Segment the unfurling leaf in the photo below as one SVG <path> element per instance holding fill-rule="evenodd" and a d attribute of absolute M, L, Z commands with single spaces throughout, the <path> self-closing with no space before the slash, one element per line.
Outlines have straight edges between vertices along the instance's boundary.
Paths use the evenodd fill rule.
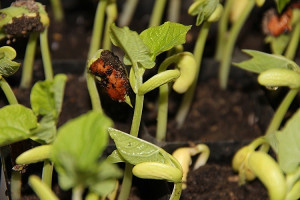
<path fill-rule="evenodd" d="M 137 32 L 133 31 L 132 31 L 127 27 L 120 28 L 115 25 L 116 24 L 111 24 L 111 39 L 113 44 L 119 47 L 124 51 L 126 55 L 124 59 L 124 63 L 127 65 L 132 65 L 132 61 L 134 63 L 140 64 L 143 67 L 147 69 L 153 68 L 155 64 L 154 61 L 150 58 L 151 54 L 150 51 L 146 45 L 145 45 L 140 37 Z"/>
<path fill-rule="evenodd" d="M 156 56 L 163 52 L 167 51 L 176 46 L 185 43 L 186 39 L 186 35 L 189 30 L 190 30 L 191 26 L 186 26 L 178 23 L 170 22 L 165 22 L 163 25 L 152 27 L 145 30 L 140 34 L 140 36 L 143 41 L 150 50 L 152 56 L 151 56 L 153 60 L 157 57 Z"/>

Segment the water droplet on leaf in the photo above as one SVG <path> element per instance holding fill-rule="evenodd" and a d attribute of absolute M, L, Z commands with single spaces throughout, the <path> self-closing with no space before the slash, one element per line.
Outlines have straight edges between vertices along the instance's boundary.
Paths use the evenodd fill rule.
<path fill-rule="evenodd" d="M 269 90 L 274 90 L 274 91 L 278 89 L 278 86 L 267 86 L 265 87 Z"/>

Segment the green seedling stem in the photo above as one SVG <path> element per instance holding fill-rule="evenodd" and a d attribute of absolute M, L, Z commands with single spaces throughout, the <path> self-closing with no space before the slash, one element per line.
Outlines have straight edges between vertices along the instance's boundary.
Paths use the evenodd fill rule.
<path fill-rule="evenodd" d="M 228 40 L 226 43 L 224 48 L 220 66 L 219 77 L 220 85 L 221 89 L 226 89 L 227 87 L 228 78 L 230 69 L 231 60 L 234 48 L 234 45 L 237 39 L 239 33 L 248 16 L 255 5 L 255 0 L 249 0 L 245 9 L 242 13 L 241 15 L 233 25 L 229 33 Z"/>
<path fill-rule="evenodd" d="M 218 31 L 217 44 L 215 56 L 215 59 L 219 61 L 222 59 L 223 50 L 227 40 L 228 21 L 229 21 L 230 10 L 234 1 L 235 0 L 227 0 L 225 4 L 224 10 L 221 18 L 220 19 L 218 26 Z"/>
<path fill-rule="evenodd" d="M 49 50 L 48 39 L 48 30 L 47 28 L 41 33 L 40 34 L 40 41 L 42 57 L 44 67 L 45 79 L 50 81 L 53 80 L 53 71 L 52 67 L 51 58 Z"/>
<path fill-rule="evenodd" d="M 22 183 L 21 178 L 22 180 L 22 174 L 20 172 L 16 171 L 12 171 L 11 176 L 11 186 L 10 190 L 11 194 L 11 199 L 13 200 L 17 200 L 21 199 L 21 191 Z"/>
<path fill-rule="evenodd" d="M 159 87 L 159 98 L 158 103 L 159 103 L 158 107 L 157 126 L 156 134 L 156 138 L 158 141 L 162 141 L 165 140 L 167 128 L 168 108 L 168 100 L 169 90 L 169 86 L 168 84 L 164 84 Z M 160 66 L 158 72 L 158 74 L 164 72 L 170 64 L 175 63 L 178 61 L 178 56 L 174 55 L 166 59 Z M 181 73 L 177 70 L 179 74 L 178 73 L 177 78 L 180 74 Z M 176 76 L 176 74 L 173 75 L 175 75 L 174 79 Z"/>
<path fill-rule="evenodd" d="M 72 194 L 72 200 L 82 200 L 82 196 L 84 191 L 84 187 L 80 185 L 78 187 L 77 185 L 74 189 L 73 187 Z"/>
<path fill-rule="evenodd" d="M 181 5 L 181 1 L 179 0 L 170 0 L 168 8 L 168 21 L 174 22 L 178 22 L 179 21 L 180 11 Z"/>
<path fill-rule="evenodd" d="M 41 181 L 39 177 L 35 175 L 33 175 L 29 177 L 29 184 L 41 200 L 59 200 L 49 187 Z"/>
<path fill-rule="evenodd" d="M 44 162 L 42 176 L 42 180 L 50 189 L 52 185 L 52 181 L 53 167 L 53 163 L 51 161 L 47 160 L 45 161 Z"/>
<path fill-rule="evenodd" d="M 29 88 L 31 84 L 32 79 L 33 67 L 35 51 L 38 37 L 38 33 L 33 32 L 33 33 L 30 34 L 26 49 L 23 66 L 21 81 L 20 86 L 22 88 Z"/>
<path fill-rule="evenodd" d="M 52 0 L 50 1 L 53 12 L 54 18 L 55 21 L 60 22 L 64 19 L 64 13 L 61 2 L 60 0 Z"/>
<path fill-rule="evenodd" d="M 100 43 L 102 36 L 103 25 L 104 21 L 105 11 L 107 4 L 107 0 L 99 0 L 98 6 L 97 7 L 95 19 L 93 29 L 88 55 L 88 59 L 90 59 L 93 54 L 100 48 Z"/>
<path fill-rule="evenodd" d="M 22 176 L 20 172 L 12 171 L 11 178 L 11 194 L 12 200 L 15 200 L 20 199 L 21 195 L 21 180 Z M 11 104 L 18 104 L 18 102 L 12 90 L 9 85 L 3 77 L 1 77 L 0 80 L 0 85 L 10 105 Z"/>
<path fill-rule="evenodd" d="M 196 62 L 196 70 L 195 79 L 192 85 L 191 86 L 184 95 L 183 99 L 176 115 L 176 119 L 178 127 L 181 127 L 183 124 L 189 111 L 194 95 L 198 80 L 199 73 L 200 71 L 200 67 L 202 60 L 203 51 L 205 46 L 206 39 L 209 31 L 210 25 L 211 23 L 206 21 L 203 25 L 199 34 L 194 48 L 194 52 L 193 52 Z"/>
<path fill-rule="evenodd" d="M 286 51 L 285 53 L 285 57 L 289 59 L 293 60 L 295 56 L 299 43 L 300 37 L 300 23 L 299 21 L 296 25 L 292 34 L 292 37 L 290 41 Z"/>
<path fill-rule="evenodd" d="M 0 84 L 1 88 L 5 95 L 10 105 L 11 104 L 18 104 L 18 102 L 15 95 L 14 94 L 11 88 L 4 78 L 5 77 L 1 77 L 0 75 Z"/>
<path fill-rule="evenodd" d="M 110 0 L 106 8 L 106 12 L 107 14 L 105 27 L 104 34 L 103 45 L 103 49 L 110 50 L 111 50 L 111 45 L 110 36 L 109 31 L 110 33 L 110 28 L 111 24 L 117 19 L 118 12 L 117 14 L 117 8 L 116 1 L 114 0 Z"/>
<path fill-rule="evenodd" d="M 149 27 L 157 26 L 161 24 L 162 16 L 163 16 L 163 12 L 165 8 L 166 4 L 166 0 L 156 0 L 154 6 L 151 16 L 150 20 Z"/>
<path fill-rule="evenodd" d="M 127 26 L 129 25 L 131 21 L 137 6 L 138 2 L 138 0 L 127 0 L 123 7 L 123 10 L 121 14 L 120 13 L 119 24 L 120 27 Z"/>
<path fill-rule="evenodd" d="M 130 135 L 137 137 L 138 135 L 141 119 L 143 107 L 144 97 L 144 95 L 142 95 L 136 94 L 136 101 L 134 109 L 134 113 L 130 132 Z M 129 196 L 130 190 L 132 183 L 132 171 L 133 165 L 126 163 L 125 168 L 123 180 L 120 193 L 118 199 L 119 200 L 127 200 Z M 136 83 L 136 88 L 140 88 L 143 82 L 143 78 L 142 75 L 140 76 L 135 76 L 136 78 L 135 85 Z M 133 67 L 135 74 L 137 74 L 138 70 L 139 70 L 137 64 L 138 63 L 133 63 L 132 67 Z"/>
<path fill-rule="evenodd" d="M 89 93 L 91 100 L 92 108 L 94 111 L 98 111 L 103 112 L 103 110 L 101 104 L 100 98 L 95 81 L 93 75 L 89 73 L 86 73 L 87 86 L 88 88 Z"/>
<path fill-rule="evenodd" d="M 265 135 L 267 135 L 271 134 L 275 131 L 278 130 L 285 115 L 288 109 L 295 97 L 299 91 L 299 89 L 291 89 L 286 95 L 279 106 L 274 114 L 270 123 L 266 131 Z M 266 152 L 269 150 L 269 145 L 267 144 L 265 144 L 261 146 L 260 150 Z"/>

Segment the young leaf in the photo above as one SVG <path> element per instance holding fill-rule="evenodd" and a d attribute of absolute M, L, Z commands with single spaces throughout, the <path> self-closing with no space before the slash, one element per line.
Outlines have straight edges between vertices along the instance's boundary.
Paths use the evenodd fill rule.
<path fill-rule="evenodd" d="M 268 43 L 270 43 L 270 48 L 271 46 L 272 53 L 280 55 L 282 55 L 282 54 L 286 48 L 290 40 L 291 36 L 291 34 L 282 34 L 277 37 L 272 36 L 270 35 L 265 38 L 265 42 Z"/>
<path fill-rule="evenodd" d="M 169 154 L 162 149 L 150 143 L 140 139 L 136 137 L 134 137 L 124 132 L 111 128 L 109 128 L 108 131 L 111 137 L 114 141 L 116 145 L 119 154 L 128 162 L 134 165 L 144 162 L 156 162 L 161 163 L 168 164 L 172 163 L 169 157 Z"/>
<path fill-rule="evenodd" d="M 300 128 L 300 110 L 298 110 L 293 116 L 286 124 L 284 128 L 280 131 L 276 132 L 276 136 L 278 141 L 278 158 L 279 164 L 282 169 L 285 173 L 290 173 L 297 169 L 299 167 L 300 163 L 300 136 L 299 132 Z"/>
<path fill-rule="evenodd" d="M 277 5 L 277 9 L 280 14 L 285 7 L 290 1 L 291 0 L 275 0 L 275 1 Z"/>
<path fill-rule="evenodd" d="M 256 73 L 260 73 L 269 69 L 276 68 L 284 68 L 292 70 L 300 73 L 300 69 L 298 65 L 294 62 L 280 55 L 274 55 L 261 52 L 253 50 L 244 50 L 242 51 L 246 53 L 251 56 L 252 56 L 252 58 L 248 60 L 238 63 L 232 63 L 236 66 L 249 71 Z"/>
<path fill-rule="evenodd" d="M 210 17 L 217 7 L 218 3 L 219 5 L 219 0 L 197 0 L 199 1 L 195 1 L 190 7 L 188 11 L 189 14 L 193 16 L 197 15 L 196 25 L 198 26 L 200 25 L 206 20 Z"/>
<path fill-rule="evenodd" d="M 176 46 L 185 43 L 186 39 L 186 35 L 189 30 L 190 30 L 191 26 L 186 26 L 178 23 L 170 22 L 165 22 L 163 25 L 152 27 L 145 30 L 140 34 L 140 36 L 143 41 L 147 46 L 149 48 L 152 55 L 152 60 L 155 60 L 155 57 L 161 53 L 165 51 L 167 51 Z"/>
<path fill-rule="evenodd" d="M 33 110 L 36 115 L 40 115 L 42 116 L 49 115 L 53 116 L 53 119 L 56 120 L 58 119 L 58 116 L 61 111 L 61 109 L 63 98 L 64 91 L 66 80 L 66 75 L 60 74 L 55 76 L 53 81 L 40 81 L 35 84 L 32 89 L 31 96 L 30 95 L 31 105 Z"/>
<path fill-rule="evenodd" d="M 57 155 L 63 152 L 68 154 L 76 159 L 76 166 L 80 169 L 85 169 L 89 165 L 97 161 L 98 158 L 102 153 L 107 144 L 108 138 L 107 132 L 107 128 L 112 125 L 112 121 L 107 117 L 105 115 L 95 111 L 91 111 L 81 116 L 66 123 L 66 124 L 59 128 L 57 137 L 54 143 L 53 152 L 53 158 L 55 162 L 59 165 L 64 160 L 57 160 Z"/>
<path fill-rule="evenodd" d="M 92 180 L 90 185 L 89 189 L 94 192 L 101 196 L 105 196 L 109 194 L 115 188 L 116 182 L 115 178 L 120 178 L 122 175 L 122 173 L 120 169 L 115 165 L 107 161 L 103 161 L 99 166 L 97 171 L 96 178 Z"/>
<path fill-rule="evenodd" d="M 29 138 L 31 139 L 42 144 L 50 144 L 55 140 L 57 132 L 56 125 L 56 123 L 52 116 L 48 115 L 46 115 L 40 120 L 37 128 L 33 130 L 34 135 L 31 137 Z"/>
<path fill-rule="evenodd" d="M 7 77 L 12 75 L 19 69 L 20 65 L 21 64 L 13 61 L 12 61 L 16 56 L 16 52 L 12 47 L 6 46 L 4 46 L 0 48 L 0 74 L 1 76 L 5 76 Z"/>
<path fill-rule="evenodd" d="M 107 158 L 108 161 L 112 163 L 126 162 L 127 161 L 123 159 L 118 150 L 114 150 Z"/>
<path fill-rule="evenodd" d="M 143 42 L 139 35 L 135 31 L 131 31 L 128 27 L 119 28 L 114 24 L 112 24 L 110 29 L 111 31 L 111 39 L 113 44 L 123 49 L 126 54 L 126 56 L 124 59 L 124 63 L 127 65 L 132 65 L 132 61 L 134 63 L 138 63 L 143 66 L 143 67 L 148 69 L 153 68 L 155 64 L 153 60 L 151 59 L 150 55 L 150 51 L 146 45 Z"/>
<path fill-rule="evenodd" d="M 32 136 L 32 134 L 31 130 L 37 127 L 37 119 L 32 110 L 27 108 L 24 106 L 17 104 L 13 105 L 6 106 L 0 109 L 0 146 L 1 146 L 27 139 Z"/>
<path fill-rule="evenodd" d="M 108 140 L 107 128 L 112 125 L 112 121 L 102 113 L 96 111 L 92 111 L 68 122 L 58 130 L 58 136 L 54 143 L 51 158 L 59 175 L 59 184 L 64 189 L 69 189 L 79 185 L 88 187 L 100 195 L 106 189 L 101 189 L 103 181 L 108 183 L 112 179 L 118 178 L 121 174 L 120 170 L 112 164 L 105 161 L 98 161 L 98 160 L 107 144 Z"/>

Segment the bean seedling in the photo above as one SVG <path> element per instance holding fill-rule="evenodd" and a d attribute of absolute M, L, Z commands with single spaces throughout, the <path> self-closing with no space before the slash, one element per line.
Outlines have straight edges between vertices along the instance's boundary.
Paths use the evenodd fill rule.
<path fill-rule="evenodd" d="M 299 111 L 294 115 L 281 131 L 278 130 L 287 111 L 290 105 L 300 89 L 300 69 L 298 65 L 292 61 L 282 56 L 268 54 L 256 51 L 243 50 L 254 58 L 240 63 L 235 63 L 236 66 L 259 74 L 258 78 L 258 82 L 262 85 L 270 89 L 276 89 L 283 86 L 291 88 L 275 112 L 264 137 L 257 138 L 248 145 L 240 149 L 235 155 L 233 159 L 233 169 L 239 172 L 240 178 L 240 182 L 243 183 L 247 180 L 252 180 L 257 176 L 264 184 L 268 190 L 270 199 L 295 199 L 299 198 L 299 184 L 298 182 L 299 172 L 292 163 L 295 157 L 289 157 L 290 153 L 286 153 L 293 145 L 298 146 L 297 139 L 294 134 L 296 134 L 298 125 L 297 121 L 299 117 Z M 272 157 L 267 154 L 270 144 L 278 156 L 279 166 Z M 259 151 L 255 150 L 260 147 Z M 297 154 L 297 151 L 292 152 Z"/>
<path fill-rule="evenodd" d="M 167 22 L 163 24 L 163 25 L 147 29 L 139 35 L 127 27 L 119 28 L 114 25 L 111 26 L 111 37 L 113 44 L 121 48 L 125 52 L 124 63 L 127 65 L 131 66 L 129 77 L 129 82 L 132 89 L 136 96 L 134 108 L 134 114 L 130 134 L 134 137 L 138 136 L 143 106 L 144 96 L 146 93 L 167 83 L 174 80 L 186 77 L 186 73 L 189 74 L 189 70 L 184 69 L 184 67 L 179 64 L 180 68 L 173 70 L 164 70 L 172 63 L 179 63 L 182 58 L 186 57 L 186 53 L 175 55 L 165 62 L 161 72 L 151 78 L 144 83 L 143 82 L 143 75 L 147 69 L 152 69 L 155 65 L 155 60 L 157 56 L 163 52 L 167 51 L 176 46 L 184 43 L 186 34 L 190 27 L 175 23 Z M 124 79 L 123 76 L 111 77 L 111 72 L 117 69 L 124 69 L 120 66 L 113 67 L 114 63 L 119 63 L 119 61 L 104 62 L 103 57 L 106 53 L 106 50 L 99 50 L 93 58 L 88 63 L 89 71 L 94 74 L 96 78 L 100 80 L 101 85 L 105 85 L 108 92 L 119 82 L 127 82 L 125 81 L 119 81 L 109 82 L 117 78 Z M 129 190 L 131 186 L 132 171 L 132 165 L 126 161 L 125 174 L 119 199 L 127 199 L 129 194 Z M 104 73 L 93 73 L 98 70 L 93 70 L 93 63 L 98 62 L 97 66 L 101 67 L 105 69 Z M 92 98 L 92 104 L 95 108 L 100 103 L 99 98 Z M 191 85 L 187 83 L 183 84 L 179 84 L 179 88 L 184 91 Z M 97 93 L 95 86 L 89 87 L 91 96 L 93 96 L 93 93 Z M 191 57 L 188 53 L 187 57 Z"/>
<path fill-rule="evenodd" d="M 47 34 L 48 34 L 49 19 L 47 14 L 43 5 L 32 0 L 28 1 L 24 0 L 13 2 L 10 7 L 6 8 L 0 10 L 1 15 L 0 26 L 0 39 L 8 38 L 9 39 L 15 40 L 15 38 L 22 36 L 29 36 L 29 42 L 28 40 L 24 61 L 22 75 L 20 87 L 25 88 L 29 88 L 32 80 L 33 66 L 35 52 L 38 35 L 40 33 L 40 40 L 41 50 L 45 74 L 45 77 L 48 81 L 53 79 L 52 65 L 49 50 Z"/>

